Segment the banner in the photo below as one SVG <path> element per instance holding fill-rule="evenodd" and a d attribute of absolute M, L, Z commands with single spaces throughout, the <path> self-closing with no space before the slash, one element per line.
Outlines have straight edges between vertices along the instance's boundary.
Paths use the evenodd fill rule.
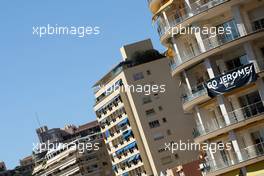
<path fill-rule="evenodd" d="M 228 92 L 236 88 L 241 87 L 248 84 L 256 81 L 257 80 L 257 76 L 255 71 L 253 63 L 252 63 L 240 67 L 236 69 L 232 70 L 228 72 L 223 75 L 218 76 L 208 81 L 207 81 L 206 85 L 209 96 L 214 97 L 218 95 L 223 94 L 226 92 Z"/>

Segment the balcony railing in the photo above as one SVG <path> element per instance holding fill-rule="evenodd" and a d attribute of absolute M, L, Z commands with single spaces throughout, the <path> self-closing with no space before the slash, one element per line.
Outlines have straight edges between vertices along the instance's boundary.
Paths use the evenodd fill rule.
<path fill-rule="evenodd" d="M 207 90 L 204 84 L 200 84 L 196 86 L 192 88 L 192 89 L 191 93 L 187 94 L 182 96 L 182 99 L 183 103 L 184 103 L 194 100 L 194 99 L 207 94 Z"/>
<path fill-rule="evenodd" d="M 163 20 L 157 20 L 158 32 L 160 36 L 164 35 L 167 31 L 168 29 L 177 25 L 187 19 L 191 17 L 199 14 L 216 6 L 225 2 L 230 1 L 228 0 L 209 0 L 205 3 L 204 4 L 204 0 L 198 0 L 190 4 L 190 6 L 184 8 L 178 9 L 180 10 L 175 9 L 175 13 L 173 13 L 173 15 L 167 17 L 169 26 L 165 25 L 168 24 Z"/>
<path fill-rule="evenodd" d="M 262 101 L 260 101 L 255 103 L 254 103 L 235 110 L 228 113 L 228 115 L 230 122 L 229 124 L 226 124 L 224 120 L 224 117 L 219 117 L 215 119 L 214 119 L 208 123 L 205 124 L 203 129 L 202 125 L 198 125 L 194 130 L 193 135 L 195 137 L 197 137 L 211 133 L 219 129 L 235 124 L 248 119 L 256 117 L 262 114 L 264 114 L 264 106 Z"/>
<path fill-rule="evenodd" d="M 181 58 L 180 61 L 177 57 L 173 60 L 175 60 L 175 67 L 173 68 L 176 68 L 182 64 L 182 63 L 186 62 L 203 53 L 220 46 L 232 41 L 239 38 L 240 36 L 240 35 L 237 28 L 235 20 L 231 20 L 231 21 L 224 23 L 223 25 L 230 27 L 230 32 L 228 33 L 221 34 L 217 34 L 207 38 L 203 39 L 202 40 L 203 44 L 205 48 L 205 51 L 201 51 L 200 48 L 198 53 L 190 53 L 186 55 L 181 54 Z"/>
<path fill-rule="evenodd" d="M 248 160 L 263 156 L 264 156 L 264 142 L 249 146 L 240 150 L 241 152 L 239 155 L 243 156 L 241 157 L 243 158 L 239 160 L 236 156 L 239 154 L 236 152 L 232 152 L 232 153 L 235 157 L 235 159 L 233 160 L 229 159 L 229 157 L 224 157 L 226 158 L 225 160 L 223 159 L 210 160 L 206 162 L 206 166 L 207 166 L 205 171 L 208 173 L 208 172 L 212 172 L 227 168 L 231 166 L 233 166 L 240 163 L 248 161 Z"/>

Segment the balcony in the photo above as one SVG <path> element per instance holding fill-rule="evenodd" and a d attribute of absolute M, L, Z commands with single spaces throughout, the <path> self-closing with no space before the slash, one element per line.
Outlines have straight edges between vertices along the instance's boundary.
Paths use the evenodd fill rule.
<path fill-rule="evenodd" d="M 155 14 L 160 8 L 160 7 L 170 1 L 173 1 L 171 0 L 147 0 L 148 2 L 149 7 L 152 13 Z"/>
<path fill-rule="evenodd" d="M 207 92 L 207 90 L 204 84 L 200 84 L 192 88 L 192 92 L 182 96 L 183 107 L 184 111 L 189 111 L 197 104 L 202 103 L 209 100 L 210 98 Z"/>
<path fill-rule="evenodd" d="M 238 160 L 236 156 L 235 159 L 231 160 L 226 158 L 225 160 L 219 158 L 214 160 L 211 160 L 207 161 L 206 166 L 206 170 L 207 176 L 215 175 L 219 175 L 239 168 L 244 167 L 248 165 L 253 164 L 257 162 L 262 161 L 264 160 L 264 143 L 260 143 L 240 149 L 242 158 L 242 160 Z M 232 155 L 237 156 L 238 153 L 234 152 L 233 151 Z"/>
<path fill-rule="evenodd" d="M 246 125 L 254 122 L 263 119 L 264 110 L 264 106 L 262 101 L 257 102 L 235 110 L 228 113 L 228 118 L 229 116 L 230 123 L 228 124 L 224 121 L 224 117 L 218 117 L 206 123 L 206 126 L 202 127 L 202 125 L 198 125 L 194 131 L 192 135 L 196 138 L 195 141 L 198 142 L 204 141 L 208 139 L 216 136 L 234 129 L 242 127 Z"/>
<path fill-rule="evenodd" d="M 199 49 L 197 50 L 200 51 L 195 53 L 181 54 L 180 52 L 180 59 L 176 57 L 174 58 L 175 62 L 172 68 L 172 74 L 173 76 L 180 73 L 182 70 L 187 69 L 193 65 L 194 65 L 200 62 L 214 54 L 216 54 L 225 50 L 242 44 L 246 42 L 249 42 L 260 39 L 262 38 L 264 33 L 264 29 L 259 29 L 261 30 L 254 31 L 243 36 L 240 36 L 234 20 L 233 20 L 223 24 L 231 27 L 231 34 L 225 34 L 221 35 L 217 34 L 216 36 L 211 37 L 202 39 L 202 42 L 205 48 L 204 52 Z M 263 70 L 264 67 L 263 58 L 257 58 L 257 62 L 262 70 Z"/>
<path fill-rule="evenodd" d="M 202 51 L 201 52 L 200 48 L 198 53 L 192 53 L 184 54 L 186 55 L 181 54 L 181 59 L 175 58 L 175 64 L 174 68 L 176 69 L 181 65 L 186 62 L 193 59 L 195 57 L 196 57 L 201 54 L 218 47 L 235 40 L 239 38 L 240 36 L 240 35 L 236 26 L 236 21 L 235 23 L 234 19 L 223 24 L 225 26 L 226 26 L 230 27 L 231 31 L 230 29 L 231 32 L 227 34 L 228 33 L 221 34 L 217 34 L 207 38 L 202 39 L 202 42 L 206 50 Z"/>
<path fill-rule="evenodd" d="M 173 15 L 168 16 L 168 22 L 160 18 L 162 17 L 158 17 L 157 24 L 157 30 L 159 34 L 160 38 L 172 28 L 177 26 L 177 25 L 190 18 L 208 10 L 221 4 L 230 0 L 210 0 L 205 3 L 205 1 L 203 0 L 199 0 L 190 4 L 190 7 L 187 7 L 179 9 L 180 10 L 175 9 Z M 166 25 L 168 24 L 169 26 Z"/>

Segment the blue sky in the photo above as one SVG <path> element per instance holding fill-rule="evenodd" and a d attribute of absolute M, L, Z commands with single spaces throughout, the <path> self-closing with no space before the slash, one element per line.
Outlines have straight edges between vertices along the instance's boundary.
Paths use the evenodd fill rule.
<path fill-rule="evenodd" d="M 155 47 L 160 50 L 165 50 L 159 43 L 158 36 L 151 23 L 151 15 L 145 0 L 116 0 L 112 1 L 106 0 L 97 1 L 83 0 L 75 1 L 55 0 L 47 0 L 43 1 L 29 0 L 24 1 L 18 0 L 2 0 L 0 8 L 0 18 L 1 22 L 0 37 L 0 131 L 1 138 L 0 143 L 0 159 L 6 162 L 8 168 L 12 168 L 18 164 L 18 160 L 32 153 L 32 143 L 37 141 L 35 130 L 38 126 L 35 114 L 37 111 L 42 126 L 47 124 L 50 128 L 55 127 L 62 127 L 66 124 L 74 124 L 79 125 L 95 119 L 95 115 L 92 109 L 94 101 L 93 92 L 91 88 L 93 84 L 98 79 L 121 59 L 119 49 L 122 45 L 148 38 L 152 39 Z M 32 34 L 32 27 L 35 26 L 48 25 L 46 24 L 68 26 L 87 26 L 91 25 L 100 27 L 100 35 L 83 38 L 64 36 L 56 36 L 40 38 Z"/>

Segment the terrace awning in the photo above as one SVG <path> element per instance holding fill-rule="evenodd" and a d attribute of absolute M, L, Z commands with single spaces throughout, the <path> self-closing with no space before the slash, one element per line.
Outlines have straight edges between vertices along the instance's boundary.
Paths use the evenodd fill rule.
<path fill-rule="evenodd" d="M 128 124 L 128 118 L 125 119 L 118 123 L 118 125 L 119 127 L 123 127 L 124 125 Z"/>
<path fill-rule="evenodd" d="M 136 142 L 134 142 L 124 147 L 123 150 L 126 151 L 135 147 L 136 146 Z"/>
<path fill-rule="evenodd" d="M 132 132 L 131 130 L 126 130 L 128 131 L 123 132 L 123 138 L 126 139 L 131 136 Z"/>

